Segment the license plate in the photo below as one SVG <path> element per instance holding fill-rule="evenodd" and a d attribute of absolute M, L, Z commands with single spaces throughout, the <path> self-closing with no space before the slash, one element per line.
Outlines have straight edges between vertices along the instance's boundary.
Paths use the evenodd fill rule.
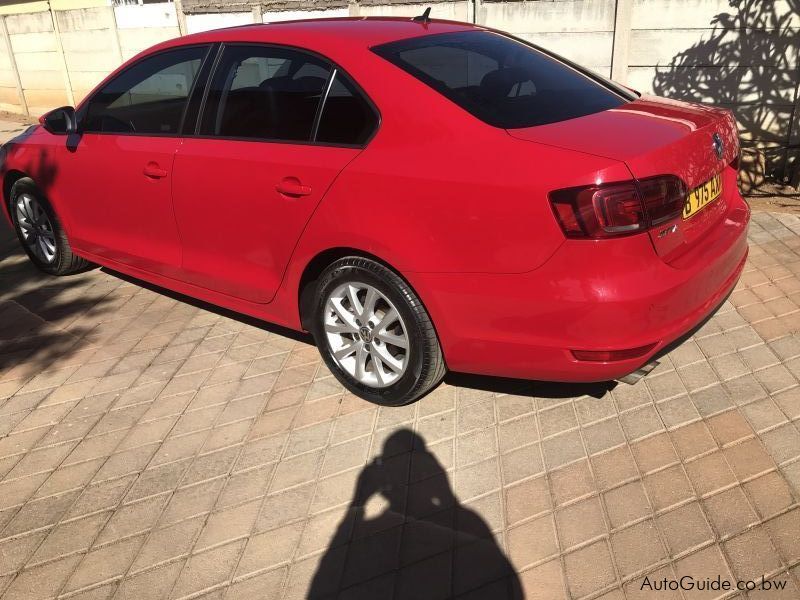
<path fill-rule="evenodd" d="M 703 209 L 704 207 L 718 199 L 721 195 L 722 190 L 721 175 L 717 174 L 710 180 L 690 191 L 687 197 L 683 210 L 683 219 L 688 219 Z"/>

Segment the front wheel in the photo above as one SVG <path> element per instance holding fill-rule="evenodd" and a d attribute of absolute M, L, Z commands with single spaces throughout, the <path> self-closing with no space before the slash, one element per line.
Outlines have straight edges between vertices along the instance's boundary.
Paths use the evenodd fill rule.
<path fill-rule="evenodd" d="M 9 209 L 14 227 L 21 244 L 32 262 L 41 270 L 52 275 L 66 275 L 83 270 L 90 266 L 89 262 L 74 254 L 65 233 L 54 210 L 44 195 L 30 178 L 24 177 L 15 182 L 11 189 L 9 201 Z"/>
<path fill-rule="evenodd" d="M 312 332 L 326 365 L 344 386 L 361 397 L 377 404 L 397 406 L 410 403 L 424 395 L 441 381 L 446 371 L 445 363 L 431 319 L 421 302 L 409 285 L 395 273 L 376 261 L 359 257 L 346 257 L 331 264 L 321 275 L 316 286 Z"/>

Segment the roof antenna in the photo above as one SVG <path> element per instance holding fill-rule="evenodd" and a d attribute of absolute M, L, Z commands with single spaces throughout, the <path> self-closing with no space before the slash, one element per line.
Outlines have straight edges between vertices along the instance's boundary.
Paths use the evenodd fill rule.
<path fill-rule="evenodd" d="M 421 15 L 415 16 L 412 20 L 416 22 L 429 23 L 431 19 L 430 18 L 431 7 L 427 7 Z"/>

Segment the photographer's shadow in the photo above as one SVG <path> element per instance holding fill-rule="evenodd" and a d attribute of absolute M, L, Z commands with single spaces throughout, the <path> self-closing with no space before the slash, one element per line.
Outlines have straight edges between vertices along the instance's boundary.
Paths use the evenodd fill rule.
<path fill-rule="evenodd" d="M 519 579 L 513 567 L 496 542 L 488 526 L 477 513 L 460 505 L 451 488 L 445 471 L 434 455 L 428 452 L 423 438 L 408 429 L 396 431 L 385 441 L 382 454 L 361 471 L 352 501 L 315 573 L 307 596 L 309 600 L 336 599 L 346 600 L 407 599 L 431 600 L 449 598 L 507 600 L 524 598 Z"/>

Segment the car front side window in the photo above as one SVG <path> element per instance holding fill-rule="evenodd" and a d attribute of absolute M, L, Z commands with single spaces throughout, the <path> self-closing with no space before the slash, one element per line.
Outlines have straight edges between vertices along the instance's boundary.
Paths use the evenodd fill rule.
<path fill-rule="evenodd" d="M 162 52 L 146 58 L 134 64 L 109 82 L 90 99 L 81 123 L 81 132 L 134 134 L 145 135 L 177 135 L 179 130 L 188 98 L 208 50 L 208 46 L 193 46 Z"/>

